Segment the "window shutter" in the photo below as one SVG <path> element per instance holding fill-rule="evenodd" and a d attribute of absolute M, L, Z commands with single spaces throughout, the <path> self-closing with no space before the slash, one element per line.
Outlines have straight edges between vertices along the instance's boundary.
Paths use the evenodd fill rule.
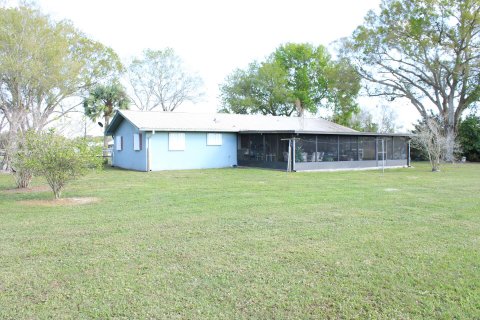
<path fill-rule="evenodd" d="M 181 151 L 185 150 L 185 133 L 182 133 L 173 132 L 169 133 L 169 150 L 172 151 Z"/>
<path fill-rule="evenodd" d="M 121 151 L 123 148 L 123 141 L 122 136 L 115 136 L 115 148 L 117 151 Z"/>
<path fill-rule="evenodd" d="M 142 150 L 140 149 L 142 148 L 141 141 L 141 133 L 134 133 L 133 136 L 133 150 L 136 151 Z"/>
<path fill-rule="evenodd" d="M 222 144 L 222 133 L 207 133 L 207 145 L 212 146 L 221 146 Z"/>

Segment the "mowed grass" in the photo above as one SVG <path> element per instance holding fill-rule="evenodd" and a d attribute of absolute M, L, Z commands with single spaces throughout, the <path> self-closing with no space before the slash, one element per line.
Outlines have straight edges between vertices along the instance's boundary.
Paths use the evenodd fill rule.
<path fill-rule="evenodd" d="M 85 177 L 71 184 L 65 191 L 64 197 L 100 197 L 100 203 L 51 207 L 26 205 L 24 200 L 52 198 L 50 192 L 13 193 L 0 191 L 0 319 L 83 319 L 88 318 L 145 319 L 321 319 L 325 318 L 432 319 L 479 319 L 480 312 L 480 164 L 445 165 L 440 173 L 431 173 L 427 164 L 416 163 L 414 168 L 373 171 L 291 173 L 252 169 L 224 169 L 141 173 L 112 169 Z M 7 175 L 0 175 L 0 190 L 13 188 L 13 179 Z"/>

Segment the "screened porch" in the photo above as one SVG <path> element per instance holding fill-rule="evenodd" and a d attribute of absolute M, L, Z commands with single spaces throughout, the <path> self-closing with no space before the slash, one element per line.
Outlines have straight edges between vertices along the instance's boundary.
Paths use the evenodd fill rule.
<path fill-rule="evenodd" d="M 404 166 L 408 165 L 409 152 L 408 137 L 404 136 L 363 134 L 355 135 L 311 134 L 244 133 L 238 135 L 238 165 L 279 169 L 284 170 L 290 169 L 299 171 L 306 170 L 364 168 L 386 166 Z"/>

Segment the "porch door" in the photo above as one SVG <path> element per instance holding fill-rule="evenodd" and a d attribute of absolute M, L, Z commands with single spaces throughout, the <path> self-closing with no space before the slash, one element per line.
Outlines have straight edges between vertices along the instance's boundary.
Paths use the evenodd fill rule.
<path fill-rule="evenodd" d="M 386 165 L 387 157 L 387 155 L 386 142 L 384 138 L 377 138 L 376 141 L 376 157 L 377 167 L 381 167 Z"/>

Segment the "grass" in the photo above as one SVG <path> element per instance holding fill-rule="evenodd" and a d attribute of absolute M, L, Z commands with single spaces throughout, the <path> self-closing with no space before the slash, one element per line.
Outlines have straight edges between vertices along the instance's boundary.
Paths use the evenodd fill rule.
<path fill-rule="evenodd" d="M 16 194 L 0 191 L 0 319 L 144 318 L 161 319 L 244 319 L 343 318 L 449 319 L 479 318 L 480 311 L 480 165 L 472 164 L 444 166 L 441 173 L 431 173 L 426 164 L 415 164 L 415 168 L 378 171 L 295 173 L 250 169 L 229 169 L 141 173 L 111 169 L 73 182 L 64 193 L 64 197 L 99 197 L 100 202 L 85 205 L 48 207 L 26 205 L 24 200 L 52 198 L 52 194 L 46 191 Z M 6 175 L 0 175 L 0 190 L 13 188 L 13 179 Z"/>

